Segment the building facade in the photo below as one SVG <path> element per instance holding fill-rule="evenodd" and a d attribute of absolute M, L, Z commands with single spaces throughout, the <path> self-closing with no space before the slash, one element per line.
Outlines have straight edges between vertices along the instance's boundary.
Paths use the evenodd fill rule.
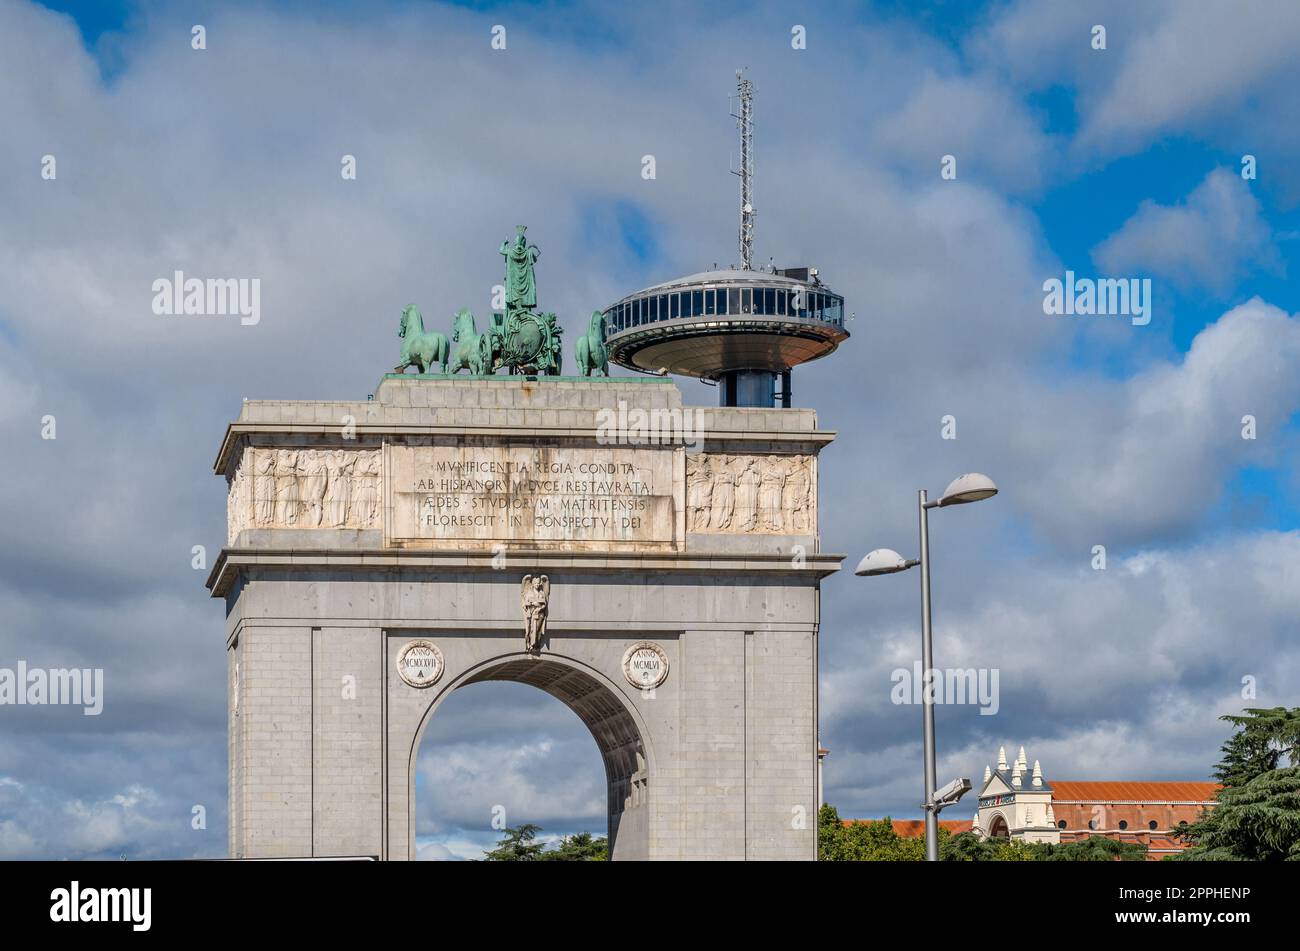
<path fill-rule="evenodd" d="M 1037 760 L 1030 767 L 1023 746 L 1009 767 L 1004 747 L 999 749 L 996 768 L 987 766 L 980 789 L 978 810 L 971 828 L 983 838 L 1000 837 L 1018 841 L 1058 844 L 1098 836 L 1144 845 L 1148 850 L 1148 858 L 1157 860 L 1184 850 L 1187 846 L 1169 833 L 1182 822 L 1194 823 L 1203 811 L 1214 806 L 1218 785 L 1210 782 L 1058 781 L 1048 783 Z"/>

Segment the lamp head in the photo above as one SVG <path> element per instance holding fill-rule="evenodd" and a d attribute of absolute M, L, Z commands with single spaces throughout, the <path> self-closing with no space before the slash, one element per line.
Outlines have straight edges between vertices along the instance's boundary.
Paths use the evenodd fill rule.
<path fill-rule="evenodd" d="M 857 576 L 873 576 L 893 573 L 905 570 L 919 563 L 914 560 L 908 560 L 892 549 L 882 548 L 871 551 L 861 559 L 855 571 Z"/>
<path fill-rule="evenodd" d="M 960 476 L 951 482 L 938 501 L 938 506 L 942 507 L 979 501 L 997 495 L 998 489 L 989 477 L 980 473 L 969 473 Z"/>

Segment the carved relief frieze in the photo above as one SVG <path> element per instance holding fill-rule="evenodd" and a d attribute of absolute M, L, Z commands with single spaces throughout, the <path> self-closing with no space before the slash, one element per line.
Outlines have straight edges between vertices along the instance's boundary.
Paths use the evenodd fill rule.
<path fill-rule="evenodd" d="M 251 447 L 245 450 L 230 484 L 228 503 L 228 538 L 232 544 L 240 531 L 250 528 L 377 528 L 381 526 L 382 498 L 382 466 L 380 450 L 318 449 L 294 449 Z"/>
<path fill-rule="evenodd" d="M 694 532 L 781 534 L 810 534 L 815 532 L 815 480 L 812 455 L 735 455 L 706 453 L 687 456 L 687 527 Z"/>

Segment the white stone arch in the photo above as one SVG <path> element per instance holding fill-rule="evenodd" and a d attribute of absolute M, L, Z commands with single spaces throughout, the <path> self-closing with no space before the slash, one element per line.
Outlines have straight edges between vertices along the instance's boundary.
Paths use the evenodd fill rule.
<path fill-rule="evenodd" d="M 421 717 L 407 754 L 408 858 L 415 858 L 416 765 L 423 736 L 440 705 L 458 688 L 479 682 L 504 681 L 529 684 L 560 700 L 583 721 L 596 742 L 606 769 L 608 828 L 611 859 L 643 859 L 648 857 L 648 811 L 651 779 L 655 774 L 655 756 L 651 731 L 629 694 L 636 689 L 612 680 L 601 671 L 578 658 L 548 651 L 542 654 L 516 651 L 504 653 L 471 665 L 443 684 L 438 685 Z"/>

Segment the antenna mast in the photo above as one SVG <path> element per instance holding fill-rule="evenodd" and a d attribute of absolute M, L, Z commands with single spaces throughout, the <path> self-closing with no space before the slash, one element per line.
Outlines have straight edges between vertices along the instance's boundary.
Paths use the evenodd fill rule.
<path fill-rule="evenodd" d="M 744 76 L 742 68 L 736 71 L 740 114 L 734 113 L 741 136 L 740 170 L 735 173 L 741 178 L 741 208 L 739 234 L 740 264 L 743 269 L 752 269 L 754 214 L 752 199 L 753 156 L 752 151 L 753 126 L 752 113 L 753 86 L 750 80 Z"/>

